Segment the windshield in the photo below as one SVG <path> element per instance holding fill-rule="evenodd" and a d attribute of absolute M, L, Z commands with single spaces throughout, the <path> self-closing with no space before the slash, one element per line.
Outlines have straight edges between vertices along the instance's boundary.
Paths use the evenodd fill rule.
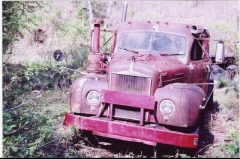
<path fill-rule="evenodd" d="M 124 51 L 123 47 L 124 48 L 128 50 L 141 51 L 150 51 L 163 53 L 170 54 L 184 54 L 186 49 L 187 39 L 184 37 L 179 35 L 166 33 L 160 32 L 129 32 L 127 33 L 123 33 L 121 37 L 120 44 L 117 46 Z"/>

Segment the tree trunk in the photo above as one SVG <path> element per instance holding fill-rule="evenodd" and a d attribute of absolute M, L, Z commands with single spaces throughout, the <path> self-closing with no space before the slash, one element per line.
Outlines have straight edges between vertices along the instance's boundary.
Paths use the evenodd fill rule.
<path fill-rule="evenodd" d="M 88 1 L 89 15 L 89 20 L 92 33 L 91 36 L 91 50 L 93 50 L 93 43 L 94 37 L 92 36 L 94 36 L 93 32 L 94 26 L 91 22 L 92 18 L 93 20 L 92 6 L 90 1 Z"/>
<path fill-rule="evenodd" d="M 107 18 L 107 20 L 104 26 L 105 29 L 109 28 L 108 27 L 108 25 L 110 21 L 110 16 L 113 5 L 113 1 L 109 1 L 108 3 L 107 16 L 106 20 Z"/>
<path fill-rule="evenodd" d="M 94 27 L 92 23 L 91 22 L 91 21 L 93 18 L 92 8 L 91 1 L 88 1 L 89 15 L 89 20 L 91 28 L 92 31 Z"/>

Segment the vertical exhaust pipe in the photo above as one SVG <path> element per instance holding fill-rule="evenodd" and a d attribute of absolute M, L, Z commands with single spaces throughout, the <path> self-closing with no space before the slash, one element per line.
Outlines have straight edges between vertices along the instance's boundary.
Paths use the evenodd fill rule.
<path fill-rule="evenodd" d="M 101 73 L 102 67 L 101 61 L 102 55 L 100 52 L 100 25 L 103 24 L 104 21 L 101 19 L 97 18 L 93 18 L 91 22 L 93 24 L 94 28 L 93 32 L 92 33 L 93 40 L 92 41 L 92 53 L 90 53 L 88 54 L 87 71 L 89 73 L 97 73 L 97 74 Z"/>
<path fill-rule="evenodd" d="M 100 25 L 103 24 L 103 20 L 102 19 L 94 18 L 92 20 L 92 24 L 94 24 L 94 34 L 93 38 L 94 36 L 93 43 L 93 53 L 99 53 L 100 49 L 99 51 L 100 36 Z"/>
<path fill-rule="evenodd" d="M 126 20 L 127 11 L 128 3 L 127 1 L 124 1 L 123 11 L 122 16 L 121 22 L 125 22 Z"/>

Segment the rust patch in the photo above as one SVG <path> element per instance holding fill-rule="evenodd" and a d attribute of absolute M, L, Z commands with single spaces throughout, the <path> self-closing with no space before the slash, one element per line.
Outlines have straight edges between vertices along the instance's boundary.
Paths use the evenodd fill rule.
<path fill-rule="evenodd" d="M 157 60 L 157 56 L 156 56 L 149 54 L 148 54 L 146 58 L 146 61 L 156 61 Z"/>

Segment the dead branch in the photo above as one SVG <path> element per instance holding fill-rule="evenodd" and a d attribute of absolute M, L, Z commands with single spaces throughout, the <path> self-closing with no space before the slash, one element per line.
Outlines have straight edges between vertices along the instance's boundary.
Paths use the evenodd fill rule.
<path fill-rule="evenodd" d="M 207 148 L 211 146 L 217 146 L 219 144 L 209 144 L 207 145 L 198 151 L 194 156 L 195 158 L 196 156 L 197 155 L 202 151 Z"/>
<path fill-rule="evenodd" d="M 39 146 L 39 147 L 43 147 L 49 144 L 58 140 L 60 139 L 58 138 L 56 139 L 51 141 L 45 144 Z M 29 145 L 28 144 L 28 146 L 29 146 Z"/>
<path fill-rule="evenodd" d="M 221 130 L 215 129 L 209 131 L 217 131 L 223 133 L 224 133 L 226 132 Z"/>
<path fill-rule="evenodd" d="M 29 102 L 33 102 L 33 100 L 29 100 L 26 102 L 24 102 L 17 106 L 9 109 L 7 109 L 4 111 L 2 112 L 8 112 L 21 107 L 25 105 L 26 104 L 31 103 Z"/>
<path fill-rule="evenodd" d="M 19 128 L 11 132 L 3 132 L 4 135 L 8 135 L 6 136 L 12 135 L 25 127 L 29 122 L 28 120 L 26 123 L 25 121 L 25 124 Z"/>
<path fill-rule="evenodd" d="M 95 146 L 89 141 L 83 137 L 81 136 L 79 136 L 80 138 L 87 142 L 93 147 Z"/>

